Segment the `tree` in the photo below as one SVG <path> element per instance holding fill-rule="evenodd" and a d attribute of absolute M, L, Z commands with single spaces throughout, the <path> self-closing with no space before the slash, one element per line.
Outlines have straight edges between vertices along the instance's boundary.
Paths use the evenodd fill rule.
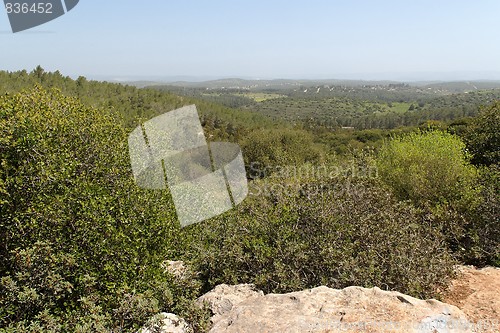
<path fill-rule="evenodd" d="M 276 168 L 291 166 L 299 166 L 307 162 L 316 163 L 322 161 L 323 155 L 319 145 L 313 142 L 313 137 L 307 132 L 302 130 L 282 129 L 280 130 L 260 130 L 254 131 L 247 135 L 241 144 L 246 164 L 250 167 L 249 173 L 250 177 L 264 177 L 268 175 Z"/>
<path fill-rule="evenodd" d="M 45 73 L 45 71 L 39 64 L 33 71 L 32 73 L 41 81 Z"/>
<path fill-rule="evenodd" d="M 435 229 L 446 237 L 449 249 L 464 261 L 469 263 L 477 257 L 476 244 L 480 244 L 484 239 L 479 239 L 478 228 L 482 223 L 474 216 L 484 200 L 481 194 L 482 188 L 479 184 L 479 172 L 470 162 L 470 156 L 465 149 L 465 145 L 460 138 L 449 133 L 436 130 L 425 132 L 416 132 L 392 139 L 380 150 L 377 160 L 379 174 L 383 181 L 389 185 L 400 200 L 410 200 L 416 205 L 425 211 L 430 212 L 437 219 L 433 222 Z"/>
<path fill-rule="evenodd" d="M 479 165 L 490 165 L 500 163 L 500 101 L 497 101 L 492 104 L 481 109 L 480 113 L 473 121 L 468 131 L 464 134 L 464 139 L 470 152 L 473 154 L 472 163 Z"/>

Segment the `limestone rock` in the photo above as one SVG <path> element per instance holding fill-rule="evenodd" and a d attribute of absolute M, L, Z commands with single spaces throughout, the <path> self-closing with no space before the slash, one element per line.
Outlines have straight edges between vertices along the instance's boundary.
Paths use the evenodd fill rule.
<path fill-rule="evenodd" d="M 232 310 L 233 307 L 244 301 L 247 301 L 255 298 L 264 296 L 264 293 L 255 289 L 254 285 L 250 284 L 230 285 L 222 284 L 217 286 L 211 291 L 200 297 L 197 301 L 199 305 L 206 303 L 214 314 L 212 318 L 212 322 L 218 321 L 220 317 Z"/>
<path fill-rule="evenodd" d="M 285 294 L 267 294 L 254 290 L 251 285 L 228 286 L 220 285 L 197 301 L 208 303 L 214 313 L 211 333 L 302 332 L 374 332 L 459 333 L 472 331 L 470 324 L 463 312 L 456 307 L 434 300 L 421 300 L 396 292 L 383 291 L 377 287 L 370 289 L 358 287 L 350 287 L 340 290 L 323 287 Z"/>

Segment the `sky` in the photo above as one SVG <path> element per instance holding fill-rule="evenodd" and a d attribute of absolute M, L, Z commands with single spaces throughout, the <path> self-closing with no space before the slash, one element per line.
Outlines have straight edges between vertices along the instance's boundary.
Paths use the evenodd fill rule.
<path fill-rule="evenodd" d="M 14 71 L 24 69 L 29 71 L 38 65 L 49 71 L 59 70 L 65 75 L 124 80 L 186 77 L 194 79 L 232 77 L 254 78 L 329 79 L 453 80 L 464 79 L 500 79 L 500 0 L 421 0 L 417 1 L 403 0 L 251 0 L 185 0 L 181 1 L 163 0 L 80 0 L 79 4 L 64 16 L 24 32 L 12 33 L 5 9 L 0 8 L 0 70 Z"/>

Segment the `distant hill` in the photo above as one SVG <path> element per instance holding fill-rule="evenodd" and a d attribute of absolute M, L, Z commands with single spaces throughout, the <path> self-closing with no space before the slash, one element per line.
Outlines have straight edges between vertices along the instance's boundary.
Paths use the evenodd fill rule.
<path fill-rule="evenodd" d="M 234 89 L 239 90 L 259 91 L 268 90 L 292 90 L 298 87 L 342 86 L 347 87 L 384 86 L 395 85 L 406 85 L 419 88 L 451 93 L 461 93 L 479 90 L 483 90 L 500 89 L 500 81 L 432 81 L 404 82 L 384 80 L 379 81 L 357 80 L 328 79 L 326 80 L 302 80 L 280 79 L 267 80 L 231 78 L 222 79 L 198 82 L 192 81 L 158 82 L 160 81 L 139 81 L 127 82 L 127 84 L 142 88 L 156 86 L 165 86 L 191 88 L 203 88 L 211 90 L 230 90 Z"/>
<path fill-rule="evenodd" d="M 422 82 L 410 84 L 390 81 L 301 80 L 246 80 L 237 78 L 202 82 L 177 82 L 166 85 L 149 86 L 153 90 L 167 91 L 179 95 L 221 104 L 234 109 L 249 111 L 269 117 L 274 120 L 284 120 L 293 124 L 304 122 L 311 126 L 320 125 L 330 129 L 341 127 L 353 127 L 357 129 L 371 129 L 375 128 L 392 129 L 403 126 L 417 126 L 428 121 L 453 121 L 460 118 L 475 116 L 481 105 L 487 105 L 500 98 L 500 81 L 442 82 Z"/>
<path fill-rule="evenodd" d="M 198 82 L 186 81 L 165 82 L 163 85 L 191 88 L 225 89 L 261 90 L 266 89 L 287 90 L 294 87 L 303 86 L 309 87 L 322 85 L 341 86 L 355 87 L 369 85 L 381 85 L 398 84 L 401 82 L 393 81 L 374 81 L 352 80 L 331 79 L 325 80 L 298 80 L 284 79 L 262 80 L 254 79 L 252 80 L 236 78 L 230 78 L 226 79 L 222 79 Z M 135 82 L 128 82 L 128 84 L 136 86 L 143 86 L 144 81 L 139 81 Z M 161 83 L 155 82 L 151 82 L 150 86 L 162 85 Z"/>
<path fill-rule="evenodd" d="M 424 85 L 423 88 L 430 88 L 436 90 L 443 90 L 448 91 L 454 93 L 459 93 L 482 90 L 500 89 L 500 81 L 457 81 L 455 82 L 441 82 L 429 84 Z"/>

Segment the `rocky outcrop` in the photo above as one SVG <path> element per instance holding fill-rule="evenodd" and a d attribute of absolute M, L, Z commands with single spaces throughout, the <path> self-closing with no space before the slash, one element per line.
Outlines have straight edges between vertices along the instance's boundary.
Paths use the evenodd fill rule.
<path fill-rule="evenodd" d="M 265 294 L 256 290 L 250 285 L 239 285 L 235 286 L 221 285 L 203 296 L 197 301 L 208 303 L 214 313 L 212 333 L 305 332 L 411 332 L 426 333 L 443 332 L 452 333 L 472 332 L 472 328 L 464 313 L 456 307 L 434 300 L 421 300 L 396 292 L 383 291 L 378 288 L 369 289 L 358 287 L 350 287 L 340 290 L 323 287 L 285 294 Z"/>
<path fill-rule="evenodd" d="M 213 313 L 212 322 L 218 322 L 237 305 L 245 301 L 250 301 L 256 298 L 264 296 L 263 291 L 256 290 L 254 286 L 250 284 L 230 285 L 223 284 L 215 287 L 213 290 L 202 296 L 197 301 L 198 305 L 202 306 L 205 302 Z"/>
<path fill-rule="evenodd" d="M 448 291 L 443 293 L 445 303 L 434 300 L 421 300 L 396 292 L 390 292 L 375 288 L 350 287 L 340 290 L 323 287 L 285 294 L 265 294 L 249 284 L 231 286 L 227 285 L 220 285 L 198 299 L 198 304 L 206 303 L 213 313 L 211 333 L 232 333 L 319 332 L 323 333 L 346 332 L 372 332 L 460 333 L 464 332 L 487 333 L 500 333 L 500 268 L 490 268 L 478 270 L 471 266 L 458 266 L 458 276 L 452 283 Z M 141 333 L 191 333 L 190 329 L 184 320 L 172 314 L 163 313 L 156 317 Z M 171 261 L 165 263 L 165 269 L 180 279 L 187 278 L 189 271 L 183 263 Z"/>

